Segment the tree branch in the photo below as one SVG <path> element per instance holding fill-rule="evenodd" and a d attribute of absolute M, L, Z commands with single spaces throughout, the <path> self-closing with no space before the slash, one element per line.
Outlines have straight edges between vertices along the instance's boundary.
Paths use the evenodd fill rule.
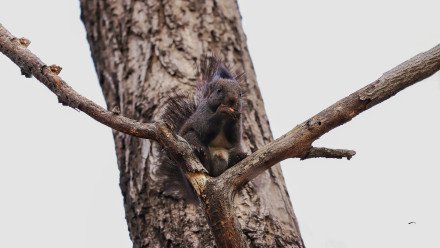
<path fill-rule="evenodd" d="M 309 151 L 309 152 L 305 157 L 300 159 L 303 160 L 313 158 L 334 158 L 338 159 L 347 158 L 347 160 L 350 160 L 356 153 L 356 152 L 352 150 L 338 149 L 333 149 L 321 147 L 312 147 Z"/>
<path fill-rule="evenodd" d="M 26 48 L 30 41 L 24 38 L 18 39 L 11 34 L 0 24 L 0 51 L 8 57 L 21 68 L 23 74 L 28 77 L 32 75 L 42 83 L 54 93 L 62 104 L 82 111 L 97 121 L 118 131 L 141 138 L 147 138 L 157 140 L 157 125 L 151 124 L 141 123 L 108 111 L 90 100 L 82 96 L 72 89 L 58 74 L 61 69 L 59 66 L 48 66 L 29 50 Z"/>
<path fill-rule="evenodd" d="M 107 110 L 90 100 L 82 96 L 69 86 L 58 74 L 61 70 L 61 67 L 54 65 L 48 66 L 26 47 L 31 43 L 27 38 L 16 38 L 0 24 L 0 51 L 4 54 L 20 67 L 23 74 L 28 78 L 32 75 L 53 92 L 58 98 L 59 102 L 74 109 L 80 110 L 99 122 L 115 130 L 140 138 L 151 139 L 160 143 L 167 151 L 170 156 L 182 162 L 181 164 L 184 170 L 189 173 L 187 176 L 197 190 L 205 184 L 207 172 L 193 152 L 188 143 L 182 138 L 172 133 L 169 129 L 166 123 L 161 122 L 149 123 L 142 123 L 120 115 L 118 113 Z"/>
<path fill-rule="evenodd" d="M 288 158 L 302 158 L 307 157 L 312 148 L 312 143 L 324 134 L 337 127 L 348 122 L 353 118 L 362 112 L 372 107 L 393 96 L 400 91 L 430 76 L 440 69 L 440 44 L 425 52 L 419 54 L 397 66 L 384 74 L 378 79 L 372 83 L 344 98 L 340 100 L 311 118 L 307 120 L 279 138 L 258 150 L 239 163 L 222 174 L 217 180 L 223 181 L 223 185 L 231 185 L 237 190 L 265 170 L 279 162 Z"/>

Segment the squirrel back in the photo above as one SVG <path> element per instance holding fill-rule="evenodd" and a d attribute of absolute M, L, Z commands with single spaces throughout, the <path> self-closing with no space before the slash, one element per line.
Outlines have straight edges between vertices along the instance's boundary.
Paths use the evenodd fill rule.
<path fill-rule="evenodd" d="M 221 59 L 215 56 L 202 56 L 199 68 L 200 77 L 194 97 L 178 96 L 169 100 L 162 116 L 163 120 L 169 125 L 173 132 L 183 137 L 191 146 L 210 176 L 217 176 L 247 156 L 242 147 L 242 90 L 239 82 L 244 74 L 234 75 Z M 195 197 L 191 187 L 187 181 L 177 161 L 173 161 L 168 158 L 164 158 L 160 170 L 164 178 L 162 191 L 164 195 L 171 196 L 177 199 L 190 199 Z"/>

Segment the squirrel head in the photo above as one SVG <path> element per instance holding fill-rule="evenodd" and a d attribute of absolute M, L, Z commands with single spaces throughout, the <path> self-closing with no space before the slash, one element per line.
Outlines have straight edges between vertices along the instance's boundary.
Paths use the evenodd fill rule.
<path fill-rule="evenodd" d="M 201 78 L 199 82 L 198 89 L 201 96 L 201 101 L 205 101 L 210 109 L 214 112 L 218 112 L 223 113 L 229 116 L 235 116 L 240 115 L 242 108 L 241 97 L 242 99 L 242 91 L 239 80 L 242 78 L 243 74 L 237 76 L 230 72 L 230 70 L 227 65 L 225 65 L 221 59 L 212 55 L 206 55 L 202 57 L 199 69 Z"/>
<path fill-rule="evenodd" d="M 218 112 L 226 114 L 239 114 L 241 111 L 241 90 L 238 83 L 234 80 L 226 79 L 218 79 L 210 83 L 206 92 L 206 96 L 205 98 L 210 109 L 214 112 Z"/>

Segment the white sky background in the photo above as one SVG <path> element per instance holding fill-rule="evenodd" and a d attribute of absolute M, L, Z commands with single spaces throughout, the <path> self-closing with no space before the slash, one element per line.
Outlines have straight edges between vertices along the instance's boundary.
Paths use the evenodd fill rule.
<path fill-rule="evenodd" d="M 360 247 L 440 247 L 439 230 L 440 159 L 437 155 L 440 135 L 440 75 L 436 74 L 430 78 L 405 90 L 389 100 L 362 114 L 349 123 L 322 137 L 315 145 L 356 150 L 357 154 L 351 161 L 319 159 L 306 161 L 290 160 L 283 163 L 283 171 L 306 245 L 310 248 L 321 247 L 337 248 Z M 84 114 L 62 106 L 53 94 L 34 79 L 27 79 L 20 75 L 18 68 L 4 56 L 0 55 L 0 212 L 0 247 L 116 247 L 131 247 L 124 216 L 111 131 Z M 438 1 L 323 1 L 260 1 L 240 0 L 244 27 L 274 136 L 278 137 L 332 103 L 378 78 L 381 74 L 407 59 L 440 43 Z M 80 93 L 105 106 L 92 63 L 83 25 L 79 20 L 79 1 L 42 0 L 38 1 L 0 1 L 0 22 L 16 36 L 25 36 L 33 42 L 29 48 L 48 64 L 55 63 L 63 67 L 62 77 Z"/>

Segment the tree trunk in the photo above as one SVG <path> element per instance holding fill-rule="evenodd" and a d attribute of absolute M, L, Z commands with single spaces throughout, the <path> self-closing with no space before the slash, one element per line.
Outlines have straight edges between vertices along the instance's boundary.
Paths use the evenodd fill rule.
<path fill-rule="evenodd" d="M 220 53 L 228 63 L 239 71 L 244 71 L 247 77 L 246 110 L 244 116 L 244 138 L 248 153 L 252 152 L 273 139 L 247 47 L 237 3 L 233 0 L 211 1 L 176 1 L 154 0 L 147 1 L 119 0 L 110 1 L 88 0 L 81 0 L 82 16 L 96 69 L 109 110 L 118 108 L 123 116 L 146 122 L 156 119 L 162 110 L 169 96 L 177 92 L 191 95 L 195 89 L 195 65 L 202 54 L 210 52 Z M 120 172 L 120 183 L 130 236 L 135 247 L 214 247 L 214 242 L 205 218 L 204 212 L 201 208 L 163 195 L 163 189 L 158 182 L 161 176 L 158 169 L 162 150 L 156 143 L 132 137 L 118 132 L 114 132 L 117 159 Z M 236 210 L 241 226 L 250 246 L 255 247 L 304 247 L 279 164 L 256 178 L 237 194 L 235 201 Z"/>

